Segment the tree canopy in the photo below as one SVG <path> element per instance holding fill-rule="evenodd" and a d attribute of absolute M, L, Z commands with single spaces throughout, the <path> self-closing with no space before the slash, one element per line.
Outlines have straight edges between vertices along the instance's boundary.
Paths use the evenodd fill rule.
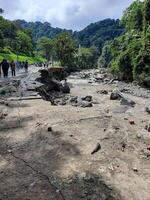
<path fill-rule="evenodd" d="M 126 30 L 124 34 L 119 37 L 114 39 L 110 44 L 107 51 L 103 52 L 104 53 L 100 56 L 104 58 L 108 56 L 108 51 L 111 55 L 111 60 L 108 59 L 105 66 L 110 66 L 113 73 L 116 73 L 124 79 L 129 81 L 136 80 L 140 84 L 145 86 L 150 87 L 150 31 L 150 0 L 141 1 L 137 0 L 132 3 L 130 7 L 125 11 L 121 21 L 124 26 L 125 26 Z"/>

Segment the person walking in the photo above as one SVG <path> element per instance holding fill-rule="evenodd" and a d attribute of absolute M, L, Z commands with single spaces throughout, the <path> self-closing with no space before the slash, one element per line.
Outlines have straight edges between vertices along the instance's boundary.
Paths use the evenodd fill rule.
<path fill-rule="evenodd" d="M 7 78 L 8 77 L 9 63 L 8 64 L 7 60 L 3 59 L 2 64 L 2 69 L 4 78 Z"/>
<path fill-rule="evenodd" d="M 25 70 L 26 74 L 28 71 L 28 61 L 26 61 L 24 65 Z"/>
<path fill-rule="evenodd" d="M 12 78 L 14 76 L 16 76 L 16 66 L 14 61 L 13 60 L 10 64 L 12 74 Z"/>

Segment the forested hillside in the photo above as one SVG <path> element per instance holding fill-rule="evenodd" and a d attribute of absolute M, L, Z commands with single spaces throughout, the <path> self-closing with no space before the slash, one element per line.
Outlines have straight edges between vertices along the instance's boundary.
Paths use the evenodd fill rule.
<path fill-rule="evenodd" d="M 114 39 L 116 37 L 121 35 L 124 31 L 124 29 L 122 25 L 121 27 L 119 20 L 107 19 L 106 20 L 100 21 L 96 23 L 93 23 L 91 24 L 81 31 L 77 32 L 78 31 L 74 32 L 72 30 L 68 30 L 57 28 L 53 28 L 50 23 L 46 22 L 45 23 L 37 22 L 27 22 L 23 20 L 17 20 L 13 22 L 19 27 L 25 28 L 31 30 L 34 41 L 36 41 L 40 38 L 44 36 L 52 39 L 56 37 L 59 34 L 63 32 L 69 32 L 78 43 L 82 45 L 80 46 L 87 47 L 91 47 L 92 45 L 97 47 L 101 50 L 102 47 L 105 42 L 105 41 Z"/>
<path fill-rule="evenodd" d="M 32 33 L 33 40 L 36 41 L 42 37 L 47 37 L 51 39 L 55 38 L 57 35 L 63 32 L 67 32 L 65 31 L 72 33 L 72 31 L 67 30 L 59 28 L 53 28 L 49 22 L 45 22 L 43 23 L 38 21 L 36 22 L 27 22 L 24 20 L 16 20 L 12 22 L 17 26 L 17 27 L 30 30 Z"/>
<path fill-rule="evenodd" d="M 112 72 L 118 75 L 124 80 L 131 81 L 135 80 L 140 84 L 145 86 L 150 87 L 150 0 L 141 1 L 137 0 L 126 10 L 122 18 L 122 24 L 126 27 L 126 32 L 121 36 L 117 38 L 112 42 L 103 48 L 102 54 L 99 60 L 99 67 L 108 66 L 111 68 Z"/>
<path fill-rule="evenodd" d="M 120 25 L 120 21 L 118 20 L 109 19 L 105 19 L 105 20 L 94 23 L 91 24 L 81 31 L 77 32 L 74 33 L 75 37 L 79 42 L 81 45 L 85 47 L 89 47 L 93 45 L 97 47 L 101 50 L 101 49 L 105 42 L 113 39 L 116 37 L 120 36 L 124 31 L 124 29 L 122 25 Z"/>

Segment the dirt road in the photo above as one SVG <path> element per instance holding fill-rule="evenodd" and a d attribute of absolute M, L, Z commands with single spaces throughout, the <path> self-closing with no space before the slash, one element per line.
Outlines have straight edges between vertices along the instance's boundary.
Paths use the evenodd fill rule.
<path fill-rule="evenodd" d="M 93 107 L 88 108 L 74 107 L 70 105 L 60 106 L 51 106 L 50 103 L 40 99 L 36 100 L 14 102 L 12 105 L 3 105 L 3 109 L 7 115 L 1 120 L 0 127 L 0 200 L 78 200 L 82 199 L 87 200 L 150 200 L 150 157 L 149 153 L 150 141 L 150 133 L 145 129 L 150 117 L 145 111 L 145 105 L 149 104 L 149 99 L 127 95 L 130 98 L 136 102 L 135 107 L 122 106 L 118 100 L 114 101 L 110 101 L 110 92 L 107 94 L 98 94 L 97 91 L 104 89 L 108 91 L 114 90 L 115 86 L 103 84 L 90 84 L 86 79 L 82 80 L 79 77 L 73 76 L 68 80 L 72 84 L 71 95 L 76 96 L 92 95 L 93 99 Z M 97 143 L 101 144 L 101 148 L 96 154 L 90 155 Z M 48 132 L 48 127 L 52 127 L 52 131 Z"/>

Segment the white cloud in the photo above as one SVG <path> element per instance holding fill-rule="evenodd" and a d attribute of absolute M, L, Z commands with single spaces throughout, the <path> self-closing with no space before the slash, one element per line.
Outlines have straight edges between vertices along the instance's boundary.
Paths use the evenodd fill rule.
<path fill-rule="evenodd" d="M 133 0 L 75 0 L 77 1 L 69 0 L 56 0 L 58 1 L 50 0 L 0 0 L 0 5 L 5 11 L 5 17 L 9 19 L 24 19 L 28 21 L 35 21 L 37 20 L 50 22 L 54 27 L 58 27 L 70 29 L 79 29 L 83 28 L 91 22 L 95 22 L 101 20 L 105 18 L 119 18 L 122 14 L 123 10 L 125 10 Z"/>

